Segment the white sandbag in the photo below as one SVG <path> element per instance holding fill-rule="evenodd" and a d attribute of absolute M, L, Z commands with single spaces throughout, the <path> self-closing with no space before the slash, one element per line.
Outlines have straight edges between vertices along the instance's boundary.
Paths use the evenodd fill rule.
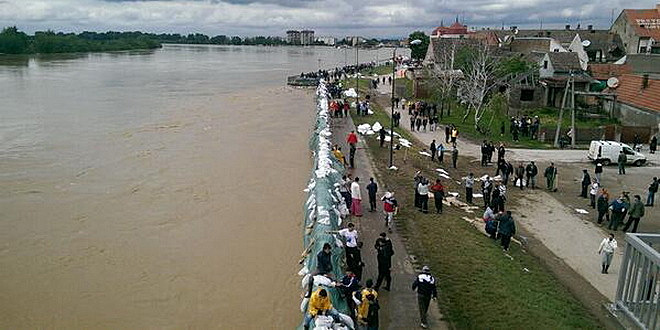
<path fill-rule="evenodd" d="M 379 122 L 375 122 L 372 127 L 372 130 L 375 132 L 379 132 L 383 127 Z"/>
<path fill-rule="evenodd" d="M 581 209 L 576 208 L 575 210 L 577 213 L 584 214 L 589 214 L 589 212 L 587 210 Z"/>
<path fill-rule="evenodd" d="M 325 276 L 321 275 L 316 275 L 313 277 L 314 281 L 314 285 L 317 286 L 321 286 L 331 287 L 333 282 L 332 281 L 331 279 Z"/>
<path fill-rule="evenodd" d="M 357 97 L 357 94 L 354 88 L 351 88 L 343 92 L 344 96 L 349 97 Z"/>
<path fill-rule="evenodd" d="M 424 155 L 430 157 L 431 157 L 431 154 L 427 152 L 423 151 L 420 151 L 419 154 Z"/>
<path fill-rule="evenodd" d="M 305 313 L 307 309 L 308 303 L 310 298 L 303 298 L 301 302 L 300 309 L 302 313 Z"/>
<path fill-rule="evenodd" d="M 441 168 L 436 168 L 435 171 L 448 175 L 449 173 L 445 170 Z"/>
<path fill-rule="evenodd" d="M 374 135 L 376 134 L 375 131 L 371 130 L 369 130 L 364 134 L 367 135 Z"/>
<path fill-rule="evenodd" d="M 341 319 L 341 323 L 347 326 L 348 328 L 353 329 L 354 329 L 354 323 L 350 316 L 347 315 L 342 313 L 339 313 L 340 319 Z"/>
<path fill-rule="evenodd" d="M 302 269 L 301 267 L 301 269 L 298 273 L 299 276 L 304 276 L 304 275 L 309 273 L 309 270 L 306 265 L 305 266 L 304 265 Z"/>
<path fill-rule="evenodd" d="M 315 328 L 313 329 L 317 329 L 321 328 L 326 329 L 331 329 L 332 325 L 334 322 L 333 318 L 331 316 L 321 315 L 317 315 L 314 320 Z"/>
<path fill-rule="evenodd" d="M 308 287 L 310 276 L 311 278 L 311 274 L 308 273 L 303 277 L 301 281 L 301 285 L 302 289 L 306 289 Z"/>
<path fill-rule="evenodd" d="M 335 323 L 332 328 L 332 330 L 349 330 L 351 329 L 346 326 L 342 324 L 339 324 Z"/>

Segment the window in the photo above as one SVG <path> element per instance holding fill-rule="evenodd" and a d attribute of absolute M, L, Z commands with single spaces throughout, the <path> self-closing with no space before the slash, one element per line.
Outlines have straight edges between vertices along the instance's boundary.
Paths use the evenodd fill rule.
<path fill-rule="evenodd" d="M 629 155 L 633 155 L 635 154 L 633 150 L 632 149 L 628 147 L 624 147 L 624 154 Z"/>
<path fill-rule="evenodd" d="M 520 97 L 520 101 L 533 101 L 534 99 L 534 89 L 522 89 L 521 92 Z"/>
<path fill-rule="evenodd" d="M 544 60 L 543 65 L 543 69 L 548 69 L 548 61 L 546 60 Z"/>

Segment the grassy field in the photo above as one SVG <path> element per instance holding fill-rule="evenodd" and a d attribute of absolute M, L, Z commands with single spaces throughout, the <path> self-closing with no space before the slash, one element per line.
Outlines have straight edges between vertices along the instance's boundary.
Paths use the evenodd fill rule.
<path fill-rule="evenodd" d="M 439 281 L 439 302 L 441 311 L 448 322 L 457 329 L 595 329 L 603 327 L 586 310 L 535 257 L 530 255 L 519 246 L 513 245 L 509 253 L 512 258 L 507 257 L 496 243 L 481 234 L 460 218 L 466 215 L 462 210 L 445 206 L 445 213 L 441 215 L 420 213 L 414 209 L 412 199 L 412 178 L 416 170 L 421 170 L 427 178 L 436 178 L 434 171 L 437 165 L 430 162 L 429 158 L 419 155 L 420 145 L 404 130 L 396 131 L 416 144 L 407 154 L 407 162 L 403 162 L 403 150 L 395 153 L 395 165 L 400 169 L 395 172 L 386 169 L 389 155 L 389 148 L 380 148 L 377 139 L 367 138 L 369 150 L 379 174 L 380 184 L 396 192 L 402 208 L 396 220 L 398 232 L 406 239 L 409 253 L 416 256 L 421 264 L 428 264 Z M 387 127 L 389 122 L 388 117 L 378 105 L 374 103 L 375 115 L 366 117 L 354 117 L 355 124 L 379 122 Z M 468 163 L 467 158 L 461 158 L 458 164 L 471 164 L 463 167 L 461 173 L 450 172 L 455 177 L 466 175 L 473 163 Z M 455 182 L 444 182 L 449 191 L 462 191 Z M 429 201 L 429 208 L 434 209 L 433 201 Z"/>
<path fill-rule="evenodd" d="M 382 75 L 391 75 L 392 73 L 392 65 L 380 65 L 373 68 L 365 69 L 360 71 L 361 74 L 366 75 L 375 75 L 373 74 Z"/>

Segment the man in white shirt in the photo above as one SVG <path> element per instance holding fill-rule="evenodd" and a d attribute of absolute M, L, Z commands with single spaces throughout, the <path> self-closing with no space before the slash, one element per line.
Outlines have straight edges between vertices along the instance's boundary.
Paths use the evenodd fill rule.
<path fill-rule="evenodd" d="M 356 177 L 351 184 L 350 189 L 352 199 L 351 204 L 350 210 L 352 215 L 358 217 L 362 217 L 361 198 L 361 191 L 359 183 L 359 177 Z"/>
<path fill-rule="evenodd" d="M 602 257 L 602 268 L 601 273 L 606 274 L 608 273 L 608 270 L 611 263 L 612 259 L 614 253 L 617 248 L 617 243 L 614 238 L 614 234 L 609 234 L 609 237 L 604 238 L 600 245 L 598 252 Z"/>
<path fill-rule="evenodd" d="M 355 229 L 355 225 L 352 223 L 348 223 L 347 228 L 342 229 L 337 232 L 345 239 L 346 250 L 345 248 L 346 253 L 347 265 L 352 266 L 357 258 L 358 252 L 359 254 L 358 247 L 358 233 Z"/>

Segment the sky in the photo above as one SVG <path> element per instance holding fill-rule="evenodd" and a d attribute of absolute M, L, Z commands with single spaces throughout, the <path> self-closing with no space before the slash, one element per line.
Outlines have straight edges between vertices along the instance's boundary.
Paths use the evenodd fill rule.
<path fill-rule="evenodd" d="M 515 26 L 522 28 L 562 28 L 567 24 L 587 26 L 591 24 L 596 28 L 609 28 L 612 17 L 616 18 L 623 8 L 655 8 L 656 0 L 460 0 L 0 0 L 0 26 L 15 26 L 28 33 L 49 29 L 68 32 L 97 31 L 140 31 L 160 33 L 195 33 L 249 36 L 264 35 L 283 36 L 288 29 L 313 29 L 319 35 L 342 37 L 352 35 L 381 38 L 406 36 L 414 30 L 421 30 L 427 33 L 444 21 L 445 25 L 452 23 L 458 16 L 468 26 L 480 29 L 484 27 L 497 28 Z"/>

